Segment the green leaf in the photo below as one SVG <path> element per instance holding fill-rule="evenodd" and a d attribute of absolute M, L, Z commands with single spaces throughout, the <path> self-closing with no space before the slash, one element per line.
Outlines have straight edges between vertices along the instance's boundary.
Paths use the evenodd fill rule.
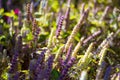
<path fill-rule="evenodd" d="M 0 39 L 1 43 L 3 40 L 4 42 L 6 38 L 4 37 L 6 36 L 1 36 Z"/>
<path fill-rule="evenodd" d="M 39 43 L 44 41 L 48 35 L 42 34 L 41 33 L 39 40 L 38 41 Z"/>
<path fill-rule="evenodd" d="M 49 0 L 48 4 L 52 6 L 51 7 L 53 10 L 54 11 L 58 12 L 59 10 L 59 4 L 58 0 L 54 0 L 54 3 L 53 0 Z"/>
<path fill-rule="evenodd" d="M 59 78 L 60 74 L 56 69 L 53 69 L 51 73 L 51 77 L 50 80 L 57 80 Z"/>
<path fill-rule="evenodd" d="M 14 12 L 13 10 L 10 12 L 5 12 L 4 14 L 5 16 L 12 17 L 16 19 L 17 17 Z"/>
<path fill-rule="evenodd" d="M 1 10 L 0 8 L 0 16 L 4 11 L 3 7 Z"/>
<path fill-rule="evenodd" d="M 31 31 L 28 35 L 27 33 L 27 40 L 30 41 L 33 39 L 33 36 Z"/>

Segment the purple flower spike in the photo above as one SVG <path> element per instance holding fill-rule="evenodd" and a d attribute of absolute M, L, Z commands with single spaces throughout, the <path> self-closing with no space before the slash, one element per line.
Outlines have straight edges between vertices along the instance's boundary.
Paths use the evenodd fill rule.
<path fill-rule="evenodd" d="M 40 32 L 40 28 L 37 28 L 36 32 L 37 36 Z"/>
<path fill-rule="evenodd" d="M 53 55 L 51 55 L 48 59 L 47 63 L 46 76 L 46 80 L 49 80 L 51 71 L 52 71 L 52 67 L 53 61 L 55 56 Z"/>
<path fill-rule="evenodd" d="M 38 65 L 42 63 L 45 57 L 45 54 L 46 50 L 43 50 L 39 56 L 39 57 L 35 65 L 34 66 L 34 70 L 38 68 L 36 67 L 40 66 Z"/>
<path fill-rule="evenodd" d="M 10 68 L 9 73 L 14 73 L 16 68 L 18 55 L 18 53 L 15 49 L 15 55 L 13 57 Z"/>
<path fill-rule="evenodd" d="M 70 11 L 70 6 L 71 0 L 68 0 L 67 5 L 68 8 L 67 9 L 65 15 L 65 28 L 67 31 L 68 25 L 69 27 L 69 23 Z"/>
<path fill-rule="evenodd" d="M 43 80 L 44 77 L 45 79 L 46 74 L 45 76 L 45 71 L 44 70 L 45 64 L 44 63 L 40 64 L 37 68 L 36 71 L 35 75 L 36 73 L 34 80 Z"/>
<path fill-rule="evenodd" d="M 19 50 L 18 51 L 20 54 L 22 50 L 22 36 L 18 36 L 17 47 L 15 48 Z"/>
<path fill-rule="evenodd" d="M 60 34 L 62 28 L 64 17 L 65 16 L 60 16 L 59 20 L 58 21 L 57 28 L 56 35 L 57 39 Z"/>
<path fill-rule="evenodd" d="M 67 52 L 66 58 L 63 64 L 67 64 L 67 63 L 69 60 L 71 56 L 72 48 L 72 44 L 71 44 Z"/>
<path fill-rule="evenodd" d="M 68 4 L 67 2 L 68 6 L 68 8 L 65 14 L 65 18 L 66 20 L 69 16 L 70 10 L 70 6 L 71 0 L 68 0 Z"/>
<path fill-rule="evenodd" d="M 109 67 L 107 67 L 104 78 L 104 80 L 109 80 L 110 79 L 111 67 L 110 65 Z"/>
<path fill-rule="evenodd" d="M 77 58 L 72 57 L 68 63 L 67 66 L 68 64 L 71 68 L 74 63 L 76 59 Z"/>
<path fill-rule="evenodd" d="M 22 19 L 22 15 L 20 10 L 18 14 L 18 15 L 19 27 L 20 28 L 21 28 L 23 24 Z"/>
<path fill-rule="evenodd" d="M 17 16 L 20 12 L 20 11 L 17 7 L 15 10 L 14 8 L 14 12 Z"/>
<path fill-rule="evenodd" d="M 14 80 L 19 80 L 19 77 L 20 73 L 18 72 L 17 71 L 14 77 Z"/>
<path fill-rule="evenodd" d="M 72 67 L 72 66 L 74 63 L 76 59 L 75 58 L 71 58 L 70 60 L 65 67 L 62 72 L 58 80 L 63 80 L 65 78 L 70 67 Z"/>

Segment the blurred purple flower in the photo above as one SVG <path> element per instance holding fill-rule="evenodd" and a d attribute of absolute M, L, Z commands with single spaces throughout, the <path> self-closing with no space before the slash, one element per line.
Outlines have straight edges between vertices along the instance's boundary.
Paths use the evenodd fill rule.
<path fill-rule="evenodd" d="M 41 1 L 42 0 L 38 0 L 38 1 L 34 3 L 34 8 L 37 8 Z"/>
<path fill-rule="evenodd" d="M 22 16 L 21 11 L 19 11 L 18 16 L 19 26 L 19 28 L 20 30 L 23 24 L 22 20 Z"/>
<path fill-rule="evenodd" d="M 71 56 L 72 50 L 72 43 L 69 47 L 69 49 L 68 49 L 65 61 L 64 60 L 63 64 L 67 64 L 67 63 L 69 60 Z"/>
<path fill-rule="evenodd" d="M 56 35 L 57 39 L 60 34 L 62 28 L 64 17 L 65 16 L 60 16 L 57 24 L 57 25 Z"/>
<path fill-rule="evenodd" d="M 104 60 L 100 66 L 101 68 L 105 68 L 105 67 L 107 63 L 106 63 Z"/>
<path fill-rule="evenodd" d="M 35 74 L 34 80 L 43 80 L 45 77 L 46 76 L 44 66 L 45 68 L 45 64 L 43 63 L 41 63 L 37 68 Z"/>
<path fill-rule="evenodd" d="M 67 29 L 69 25 L 69 21 L 70 11 L 70 6 L 71 0 L 67 0 L 69 1 L 67 3 L 68 7 L 65 14 L 65 29 Z"/>
<path fill-rule="evenodd" d="M 10 68 L 9 73 L 14 73 L 16 68 L 17 64 L 18 53 L 15 49 L 15 53 L 12 60 Z"/>
<path fill-rule="evenodd" d="M 16 72 L 14 78 L 14 80 L 19 80 L 20 73 L 18 72 Z"/>
<path fill-rule="evenodd" d="M 113 67 L 109 66 L 108 66 L 105 72 L 104 80 L 110 80 L 110 77 L 111 69 Z"/>
<path fill-rule="evenodd" d="M 14 8 L 14 12 L 17 16 L 20 12 L 20 11 L 17 7 L 15 10 Z"/>
<path fill-rule="evenodd" d="M 65 67 L 62 71 L 60 76 L 58 80 L 63 80 L 67 74 L 68 71 L 70 67 L 72 67 L 76 59 L 75 58 L 71 58 L 69 62 L 67 63 Z"/>
<path fill-rule="evenodd" d="M 39 56 L 37 61 L 35 65 L 34 64 L 34 69 L 32 70 L 36 70 L 39 65 L 39 64 L 43 63 L 45 56 L 45 54 L 46 50 L 43 50 Z"/>
<path fill-rule="evenodd" d="M 53 62 L 55 56 L 53 55 L 52 55 L 48 58 L 47 62 L 47 66 L 46 73 L 46 80 L 49 80 L 50 78 L 50 74 L 52 70 Z"/>

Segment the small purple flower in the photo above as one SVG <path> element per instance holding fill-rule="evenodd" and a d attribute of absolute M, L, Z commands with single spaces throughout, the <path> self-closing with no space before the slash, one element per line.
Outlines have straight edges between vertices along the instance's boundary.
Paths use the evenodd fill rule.
<path fill-rule="evenodd" d="M 33 5 L 35 9 L 36 9 L 39 4 L 40 4 L 41 0 L 38 0 L 38 1 L 33 4 L 35 5 Z"/>
<path fill-rule="evenodd" d="M 46 80 L 49 80 L 51 71 L 52 71 L 53 61 L 55 56 L 53 55 L 51 55 L 48 59 L 47 63 L 46 76 Z"/>
<path fill-rule="evenodd" d="M 12 60 L 10 68 L 9 73 L 14 73 L 16 68 L 17 64 L 18 53 L 15 49 L 15 53 Z"/>
<path fill-rule="evenodd" d="M 77 58 L 72 57 L 69 61 L 67 65 L 69 65 L 71 68 L 74 63 L 76 59 Z"/>
<path fill-rule="evenodd" d="M 23 24 L 22 19 L 22 15 L 20 11 L 18 15 L 19 19 L 18 17 L 19 24 L 19 28 L 21 28 Z"/>
<path fill-rule="evenodd" d="M 39 33 L 40 33 L 40 28 L 38 27 L 36 19 L 34 19 L 32 25 L 32 33 L 34 37 L 33 41 L 36 42 L 37 42 Z"/>
<path fill-rule="evenodd" d="M 93 33 L 93 34 L 83 41 L 83 44 L 87 44 L 90 40 L 101 34 L 103 32 L 100 30 Z"/>
<path fill-rule="evenodd" d="M 36 70 L 39 65 L 39 64 L 43 63 L 44 57 L 45 59 L 45 54 L 46 50 L 43 50 L 39 56 L 37 61 L 35 65 L 34 66 L 34 70 Z"/>
<path fill-rule="evenodd" d="M 101 78 L 102 73 L 103 75 L 103 70 L 106 66 L 106 62 L 104 60 L 101 65 L 98 67 L 96 76 L 96 80 L 102 79 Z"/>
<path fill-rule="evenodd" d="M 50 74 L 52 70 L 52 66 L 54 57 L 54 55 L 52 55 L 48 58 L 47 62 L 46 66 L 47 66 L 46 68 L 44 63 L 39 64 L 39 65 L 36 70 L 34 80 L 42 80 L 40 79 L 45 80 L 43 79 L 48 80 L 50 79 Z"/>
<path fill-rule="evenodd" d="M 65 67 L 62 71 L 60 76 L 58 80 L 63 80 L 67 74 L 68 71 L 70 67 L 72 67 L 76 59 L 75 58 L 71 58 L 69 62 L 67 63 Z"/>
<path fill-rule="evenodd" d="M 45 73 L 45 68 L 44 70 L 45 65 L 46 64 L 42 63 L 37 67 L 35 74 L 34 80 L 41 80 L 45 78 L 46 74 Z"/>
<path fill-rule="evenodd" d="M 64 17 L 65 16 L 60 16 L 59 20 L 58 21 L 56 33 L 56 34 L 57 39 L 60 34 L 62 28 Z"/>
<path fill-rule="evenodd" d="M 69 21 L 70 11 L 71 8 L 70 7 L 71 0 L 68 0 L 67 5 L 68 8 L 67 9 L 65 15 L 65 29 L 67 29 L 69 25 Z"/>
<path fill-rule="evenodd" d="M 40 32 L 40 28 L 37 28 L 36 32 L 37 36 Z"/>
<path fill-rule="evenodd" d="M 65 17 L 66 21 L 68 19 L 70 14 L 69 15 L 70 11 L 70 7 L 69 7 L 66 12 Z"/>
<path fill-rule="evenodd" d="M 19 80 L 20 73 L 18 72 L 17 71 L 14 77 L 14 80 Z"/>
<path fill-rule="evenodd" d="M 109 80 L 110 78 L 111 68 L 113 67 L 109 66 L 108 66 L 105 72 L 104 80 Z"/>
<path fill-rule="evenodd" d="M 14 12 L 17 16 L 20 12 L 20 11 L 17 7 L 15 10 L 14 8 Z"/>
<path fill-rule="evenodd" d="M 101 68 L 105 68 L 106 64 L 106 62 L 104 60 L 100 66 Z"/>
<path fill-rule="evenodd" d="M 67 63 L 69 60 L 71 56 L 72 50 L 72 44 L 71 44 L 67 52 L 66 58 L 64 62 L 63 63 L 63 64 L 67 64 Z"/>

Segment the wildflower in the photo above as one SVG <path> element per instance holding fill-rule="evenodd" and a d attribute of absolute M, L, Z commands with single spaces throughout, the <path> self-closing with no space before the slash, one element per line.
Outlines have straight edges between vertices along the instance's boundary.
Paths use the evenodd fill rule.
<path fill-rule="evenodd" d="M 101 65 L 100 64 L 97 70 L 96 79 L 94 80 L 98 80 L 102 78 L 103 72 L 106 66 L 106 62 L 104 60 Z"/>
<path fill-rule="evenodd" d="M 64 18 L 64 16 L 60 16 L 57 26 L 56 36 L 58 39 L 58 35 L 59 36 L 61 31 Z"/>
<path fill-rule="evenodd" d="M 9 73 L 14 73 L 16 68 L 17 64 L 18 53 L 15 49 L 15 53 L 12 60 L 10 68 Z"/>
<path fill-rule="evenodd" d="M 51 55 L 48 59 L 47 64 L 46 75 L 46 79 L 49 80 L 50 78 L 50 74 L 52 70 L 53 63 L 54 57 L 54 55 Z"/>
<path fill-rule="evenodd" d="M 40 66 L 38 65 L 42 63 L 45 57 L 45 54 L 46 50 L 43 50 L 39 56 L 37 61 L 35 65 L 34 64 L 34 69 L 33 70 L 37 69 L 38 66 Z"/>
<path fill-rule="evenodd" d="M 105 19 L 106 15 L 107 16 L 110 9 L 110 6 L 107 6 L 105 9 L 103 14 L 100 20 L 101 20 L 101 21 Z"/>
<path fill-rule="evenodd" d="M 71 57 L 72 49 L 72 44 L 71 44 L 67 52 L 66 58 L 64 62 L 64 64 L 68 64 L 67 63 Z"/>
<path fill-rule="evenodd" d="M 101 34 L 102 31 L 100 30 L 98 31 L 93 33 L 93 34 L 83 41 L 83 44 L 85 44 L 92 39 L 97 36 Z"/>
<path fill-rule="evenodd" d="M 22 20 L 22 15 L 20 11 L 18 14 L 18 15 L 19 27 L 20 30 L 22 26 L 23 25 Z"/>
<path fill-rule="evenodd" d="M 63 80 L 67 74 L 68 71 L 71 66 L 72 68 L 73 63 L 74 65 L 75 59 L 76 58 L 71 58 L 69 62 L 65 65 L 65 67 L 62 71 L 60 76 L 58 80 Z"/>
<path fill-rule="evenodd" d="M 15 10 L 14 8 L 14 12 L 17 16 L 20 12 L 20 11 L 17 7 Z"/>
<path fill-rule="evenodd" d="M 27 19 L 28 22 L 33 20 L 32 11 L 33 11 L 32 8 L 33 8 L 32 3 L 28 3 L 26 6 Z"/>
<path fill-rule="evenodd" d="M 104 80 L 109 80 L 111 71 L 111 66 L 108 66 L 105 72 Z"/>
<path fill-rule="evenodd" d="M 54 36 L 55 30 L 56 29 L 52 28 L 48 41 L 48 43 L 47 47 L 50 48 L 52 45 L 52 41 Z"/>
<path fill-rule="evenodd" d="M 79 21 L 75 27 L 74 27 L 70 36 L 66 44 L 65 43 L 65 47 L 64 51 L 65 53 L 68 49 L 71 43 L 73 42 L 74 38 L 74 37 L 79 30 L 82 24 L 88 15 L 89 9 L 87 9 L 82 15 Z"/>
<path fill-rule="evenodd" d="M 80 48 L 81 48 L 84 38 L 82 37 L 81 39 L 76 46 L 72 53 L 72 57 L 76 57 L 78 55 L 76 55 Z"/>
<path fill-rule="evenodd" d="M 16 72 L 14 78 L 14 80 L 19 80 L 20 72 Z"/>
<path fill-rule="evenodd" d="M 71 0 L 68 0 L 67 9 L 65 15 L 65 29 L 67 29 L 69 25 L 69 21 L 70 11 L 70 6 Z"/>

